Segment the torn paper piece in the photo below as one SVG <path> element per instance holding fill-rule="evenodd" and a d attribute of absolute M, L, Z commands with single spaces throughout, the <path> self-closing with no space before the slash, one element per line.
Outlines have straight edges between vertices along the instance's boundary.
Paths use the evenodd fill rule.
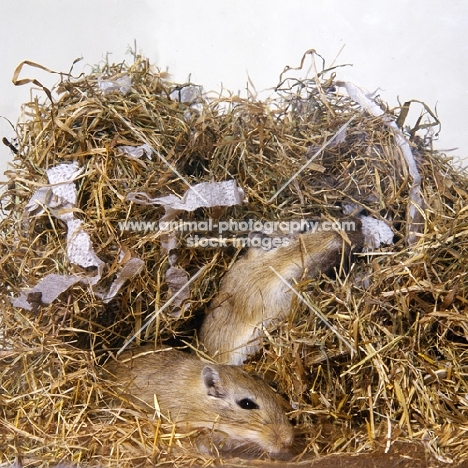
<path fill-rule="evenodd" d="M 181 313 L 186 310 L 190 307 L 187 303 L 182 310 L 181 306 L 182 303 L 190 298 L 190 291 L 187 287 L 189 275 L 186 271 L 176 266 L 177 260 L 177 255 L 176 250 L 178 246 L 178 242 L 174 232 L 164 233 L 160 236 L 161 243 L 161 253 L 167 253 L 169 266 L 165 274 L 165 280 L 166 280 L 173 304 L 170 314 L 174 317 L 178 318 L 183 314 Z"/>
<path fill-rule="evenodd" d="M 37 285 L 30 289 L 23 290 L 18 298 L 12 300 L 13 306 L 28 310 L 32 310 L 36 307 L 49 304 L 55 300 L 58 296 L 73 286 L 80 283 L 85 284 L 94 284 L 96 281 L 87 277 L 83 277 L 74 275 L 67 275 L 49 274 L 40 281 Z M 103 293 L 96 293 L 96 296 L 101 298 L 105 304 L 110 302 L 115 296 L 126 282 L 141 271 L 144 263 L 141 259 L 135 258 L 131 258 L 124 266 L 121 271 L 116 277 L 108 291 Z"/>
<path fill-rule="evenodd" d="M 57 298 L 62 293 L 72 286 L 84 280 L 81 277 L 55 274 L 50 274 L 45 277 L 35 286 L 31 289 L 22 290 L 20 296 L 12 301 L 13 306 L 29 310 L 33 310 L 33 305 L 40 305 L 49 304 Z M 29 298 L 36 296 L 37 300 L 33 301 Z"/>
<path fill-rule="evenodd" d="M 148 205 L 163 205 L 166 210 L 165 220 L 172 217 L 180 211 L 187 211 L 191 212 L 201 207 L 228 206 L 238 205 L 242 203 L 244 199 L 244 192 L 237 184 L 235 180 L 220 182 L 206 182 L 195 185 L 189 188 L 181 199 L 174 195 L 170 195 L 162 197 L 150 198 L 145 192 L 132 192 L 127 195 L 127 199 L 136 203 Z"/>
<path fill-rule="evenodd" d="M 343 203 L 341 207 L 342 213 L 345 215 L 349 216 L 353 216 L 357 215 L 365 209 L 363 206 L 355 203 Z"/>
<path fill-rule="evenodd" d="M 67 255 L 70 262 L 78 265 L 84 268 L 95 267 L 98 269 L 97 275 L 90 281 L 93 284 L 99 281 L 102 274 L 102 270 L 104 266 L 104 262 L 95 254 L 89 234 L 84 231 L 81 226 L 83 224 L 81 220 L 74 219 L 67 221 Z"/>
<path fill-rule="evenodd" d="M 75 185 L 73 181 L 76 177 L 82 173 L 83 169 L 79 167 L 77 162 L 69 164 L 60 164 L 46 171 L 50 186 L 42 187 L 35 192 L 25 207 L 25 214 L 28 216 L 38 216 L 44 212 L 45 206 L 54 210 L 61 208 L 71 207 L 76 204 L 77 194 Z"/>
<path fill-rule="evenodd" d="M 105 79 L 99 78 L 98 81 L 98 86 L 103 93 L 106 94 L 114 92 L 118 92 L 124 95 L 130 90 L 132 83 L 131 77 L 129 75 L 125 75 L 120 77 L 114 78 Z"/>
<path fill-rule="evenodd" d="M 169 232 L 171 233 L 163 233 L 160 237 L 161 243 L 161 247 L 164 251 L 169 253 L 175 251 L 178 247 L 178 242 L 174 232 Z M 172 261 L 172 257 L 170 256 L 175 254 L 170 254 L 169 259 L 169 261 L 171 265 L 176 263 L 176 255 L 173 262 Z"/>
<path fill-rule="evenodd" d="M 113 282 L 109 290 L 105 293 L 97 293 L 96 291 L 96 296 L 100 297 L 104 303 L 110 302 L 116 295 L 124 284 L 130 279 L 136 275 L 143 269 L 144 263 L 140 258 L 133 257 L 124 265 L 122 269 Z"/>
<path fill-rule="evenodd" d="M 369 249 L 375 249 L 379 248 L 382 244 L 389 245 L 393 244 L 393 240 L 394 234 L 391 228 L 383 221 L 372 217 L 366 216 L 358 216 L 362 224 L 362 232 L 364 236 L 365 246 Z"/>
<path fill-rule="evenodd" d="M 384 110 L 370 97 L 364 93 L 362 89 L 351 83 L 347 82 L 338 81 L 334 84 L 339 87 L 344 87 L 349 97 L 357 103 L 363 108 L 370 114 L 374 116 L 382 116 L 384 121 L 391 121 L 390 117 L 386 115 Z"/>
<path fill-rule="evenodd" d="M 190 290 L 186 286 L 188 282 L 189 277 L 188 273 L 180 268 L 174 266 L 170 266 L 166 272 L 165 278 L 172 296 L 174 296 L 173 307 L 171 311 L 171 315 L 175 317 L 180 317 L 183 311 L 181 307 L 184 301 L 188 300 L 190 297 Z M 189 308 L 187 306 L 185 309 Z"/>
<path fill-rule="evenodd" d="M 70 164 L 60 164 L 47 170 L 47 176 L 51 187 L 42 187 L 36 192 L 27 204 L 28 216 L 32 215 L 37 216 L 43 212 L 46 207 L 50 208 L 55 217 L 67 223 L 67 254 L 70 262 L 78 265 L 84 268 L 95 267 L 98 269 L 98 274 L 92 281 L 97 282 L 100 278 L 104 263 L 98 258 L 93 249 L 89 235 L 82 228 L 82 221 L 75 219 L 72 209 L 76 206 L 77 194 L 76 186 L 72 181 L 84 170 L 78 166 L 77 162 Z"/>
<path fill-rule="evenodd" d="M 120 146 L 115 149 L 119 153 L 127 155 L 134 158 L 138 159 L 145 155 L 148 159 L 152 159 L 151 157 L 152 153 L 152 149 L 150 145 L 146 143 L 140 146 Z"/>
<path fill-rule="evenodd" d="M 77 191 L 73 180 L 82 173 L 83 169 L 79 167 L 78 163 L 60 164 L 51 168 L 46 171 L 50 186 L 40 188 L 31 198 L 26 207 L 25 215 L 28 217 L 41 215 L 47 207 L 54 216 L 67 224 L 67 255 L 70 262 L 84 268 L 97 267 L 97 274 L 93 277 L 83 277 L 51 274 L 42 279 L 32 290 L 22 292 L 20 297 L 13 301 L 14 305 L 30 310 L 33 303 L 40 305 L 42 303 L 47 304 L 51 302 L 61 293 L 77 282 L 85 281 L 93 285 L 100 280 L 104 263 L 98 258 L 93 249 L 89 235 L 82 228 L 82 221 L 75 219 L 73 210 L 77 200 Z M 33 298 L 39 296 L 37 301 Z"/>
<path fill-rule="evenodd" d="M 52 190 L 54 194 L 62 199 L 64 204 L 68 203 L 72 205 L 76 205 L 77 197 L 77 192 L 75 184 L 73 182 L 76 178 L 79 175 L 83 172 L 83 168 L 80 168 L 77 162 L 74 162 L 70 164 L 60 164 L 51 168 L 46 171 L 48 179 L 50 184 L 53 185 Z"/>
<path fill-rule="evenodd" d="M 184 117 L 186 121 L 189 121 L 193 115 L 198 116 L 202 113 L 203 109 L 203 101 L 202 97 L 203 93 L 203 89 L 201 86 L 193 85 L 187 85 L 182 87 L 178 86 L 170 93 L 170 99 L 185 104 L 189 106 L 189 110 L 184 113 Z"/>
<path fill-rule="evenodd" d="M 332 148 L 341 144 L 345 142 L 347 137 L 347 133 L 348 125 L 342 126 L 334 136 L 332 141 L 330 143 L 329 147 Z"/>
<path fill-rule="evenodd" d="M 385 113 L 376 102 L 366 96 L 362 90 L 356 86 L 348 82 L 336 82 L 337 86 L 344 87 L 351 98 L 365 109 L 372 115 L 382 117 L 383 122 L 393 130 L 395 136 L 395 140 L 402 152 L 408 167 L 408 170 L 412 179 L 412 183 L 409 194 L 409 199 L 407 211 L 407 227 L 406 238 L 409 245 L 414 244 L 418 238 L 418 233 L 420 233 L 423 227 L 423 219 L 420 211 L 423 209 L 423 201 L 421 193 L 421 177 L 410 146 L 403 133 L 392 118 Z"/>
<path fill-rule="evenodd" d="M 202 98 L 203 91 L 203 87 L 198 85 L 187 85 L 182 87 L 178 86 L 169 94 L 170 99 L 186 104 L 191 104 L 198 101 Z"/>
<path fill-rule="evenodd" d="M 32 196 L 28 202 L 25 207 L 25 211 L 26 219 L 29 217 L 38 216 L 44 212 L 44 206 L 47 206 L 53 209 L 61 205 L 63 201 L 56 199 L 58 198 L 53 198 L 53 193 L 50 187 L 40 187 Z"/>

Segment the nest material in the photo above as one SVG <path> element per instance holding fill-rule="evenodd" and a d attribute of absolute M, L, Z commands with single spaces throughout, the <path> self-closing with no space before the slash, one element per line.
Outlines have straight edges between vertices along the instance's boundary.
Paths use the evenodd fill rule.
<path fill-rule="evenodd" d="M 99 367 L 107 349 L 117 349 L 136 333 L 135 342 L 196 343 L 195 331 L 206 305 L 217 292 L 220 278 L 240 252 L 233 246 L 215 249 L 188 248 L 180 237 L 176 265 L 193 277 L 202 267 L 208 265 L 190 286 L 190 297 L 178 316 L 167 307 L 143 332 L 138 330 L 172 297 L 165 275 L 170 263 L 160 230 L 145 232 L 119 229 L 119 223 L 130 220 L 157 221 L 165 215 L 163 207 L 139 205 L 126 199 L 129 192 L 145 192 L 151 196 L 183 195 L 188 188 L 179 175 L 191 184 L 236 180 L 249 202 L 232 208 L 203 208 L 178 216 L 186 221 L 213 218 L 273 220 L 340 216 L 342 203 L 353 203 L 370 215 L 390 222 L 395 233 L 395 245 L 356 257 L 350 271 L 297 285 L 305 301 L 294 302 L 290 320 L 266 332 L 264 352 L 245 366 L 275 385 L 291 404 L 298 429 L 304 441 L 303 457 L 327 453 L 361 452 L 400 439 L 421 441 L 432 456 L 441 461 L 468 459 L 467 308 L 468 235 L 467 224 L 468 179 L 413 129 L 405 129 L 421 176 L 423 228 L 415 243 L 407 244 L 407 219 L 412 181 L 394 131 L 380 118 L 368 114 L 350 99 L 336 92 L 334 70 L 324 70 L 311 79 L 293 79 L 283 75 L 275 96 L 266 101 L 235 96 L 208 96 L 192 85 L 175 85 L 139 56 L 132 64 L 105 66 L 77 79 L 66 74 L 43 102 L 36 100 L 25 105 L 27 118 L 17 125 L 16 154 L 1 201 L 5 216 L 1 223 L 0 257 L 2 324 L 0 415 L 0 460 L 7 463 L 19 458 L 27 467 L 63 461 L 93 465 L 128 466 L 177 462 L 181 467 L 208 461 L 191 448 L 191 435 L 179 434 L 169 422 L 144 415 L 129 404 L 115 408 L 113 387 L 100 376 Z M 47 184 L 46 169 L 74 160 L 85 172 L 75 183 L 79 194 L 74 215 L 82 220 L 97 255 L 105 264 L 101 285 L 111 284 L 122 265 L 116 260 L 123 251 L 144 261 L 143 271 L 123 286 L 114 300 L 105 304 L 88 285 L 76 284 L 47 306 L 38 297 L 31 312 L 14 307 L 11 300 L 49 274 L 88 274 L 69 262 L 66 250 L 67 226 L 49 210 L 24 222 L 25 207 L 37 188 Z M 135 159 L 118 151 L 119 146 L 144 144 L 156 150 L 151 159 Z M 129 92 L 104 92 L 99 83 L 103 79 L 131 78 Z M 316 307 L 354 347 L 353 353 L 311 310 Z M 319 151 L 351 117 L 345 138 Z M 276 196 L 277 191 L 298 171 L 298 175 Z M 385 111 L 395 121 L 400 109 Z"/>

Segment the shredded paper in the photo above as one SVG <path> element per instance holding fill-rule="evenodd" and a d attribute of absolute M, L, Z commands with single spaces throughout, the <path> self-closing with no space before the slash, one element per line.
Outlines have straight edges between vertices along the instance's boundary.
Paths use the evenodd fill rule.
<path fill-rule="evenodd" d="M 70 287 L 78 283 L 86 283 L 92 286 L 97 285 L 101 278 L 103 269 L 105 264 L 94 251 L 90 237 L 83 227 L 83 222 L 75 217 L 73 209 L 75 208 L 77 199 L 77 192 L 74 180 L 83 173 L 77 162 L 67 164 L 60 164 L 47 170 L 49 184 L 37 190 L 26 205 L 25 220 L 27 224 L 30 217 L 39 216 L 48 209 L 55 217 L 66 223 L 67 227 L 66 250 L 69 261 L 83 268 L 96 269 L 94 276 L 63 275 L 49 274 L 31 289 L 23 290 L 19 297 L 12 301 L 14 306 L 32 310 L 34 306 L 33 302 L 41 304 L 49 304 Z M 123 268 L 108 291 L 102 294 L 96 291 L 96 295 L 101 296 L 104 302 L 109 302 L 117 293 L 122 285 L 130 278 L 139 272 L 142 266 L 142 261 L 133 257 Z"/>

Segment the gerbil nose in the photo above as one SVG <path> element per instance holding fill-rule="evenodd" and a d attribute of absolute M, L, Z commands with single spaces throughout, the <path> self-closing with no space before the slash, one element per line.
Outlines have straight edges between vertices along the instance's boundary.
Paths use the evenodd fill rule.
<path fill-rule="evenodd" d="M 292 426 L 288 424 L 280 424 L 272 427 L 275 439 L 280 452 L 287 452 L 292 446 L 294 440 L 294 436 Z"/>
<path fill-rule="evenodd" d="M 285 461 L 289 460 L 292 456 L 292 448 L 293 438 L 292 436 L 288 438 L 280 441 L 278 445 L 274 451 L 270 453 L 271 457 L 277 460 L 281 460 Z"/>
<path fill-rule="evenodd" d="M 294 438 L 293 434 L 290 434 L 288 438 L 282 441 L 281 445 L 283 449 L 289 449 L 291 448 L 293 444 Z"/>

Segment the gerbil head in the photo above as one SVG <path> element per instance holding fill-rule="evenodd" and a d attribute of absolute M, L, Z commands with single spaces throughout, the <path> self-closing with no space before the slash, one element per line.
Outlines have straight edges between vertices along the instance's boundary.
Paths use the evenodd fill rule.
<path fill-rule="evenodd" d="M 220 416 L 216 425 L 215 442 L 219 448 L 241 455 L 255 456 L 265 452 L 273 458 L 288 458 L 293 441 L 293 429 L 274 391 L 262 380 L 253 376 L 234 366 L 208 364 L 202 369 L 201 376 L 202 382 L 206 396 L 210 401 L 210 407 Z"/>

